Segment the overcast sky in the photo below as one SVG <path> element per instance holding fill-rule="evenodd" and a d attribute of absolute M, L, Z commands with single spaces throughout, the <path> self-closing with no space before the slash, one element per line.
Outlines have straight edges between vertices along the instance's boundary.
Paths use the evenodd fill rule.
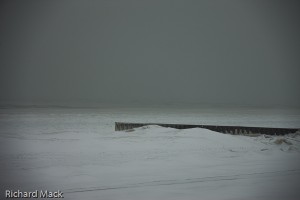
<path fill-rule="evenodd" d="M 299 4 L 295 1 L 223 1 L 173 1 L 134 0 L 62 1 L 24 1 L 8 0 L 1 1 L 0 16 L 0 76 L 1 102 L 10 103 L 16 102 L 23 103 L 74 103 L 79 102 L 88 104 L 101 102 L 112 103 L 195 103 L 235 105 L 277 105 L 300 106 L 300 43 Z"/>

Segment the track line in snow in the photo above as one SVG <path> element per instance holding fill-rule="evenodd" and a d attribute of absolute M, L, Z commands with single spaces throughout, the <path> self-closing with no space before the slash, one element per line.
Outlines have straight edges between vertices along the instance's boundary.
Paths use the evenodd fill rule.
<path fill-rule="evenodd" d="M 79 193 L 97 191 L 113 190 L 120 189 L 136 188 L 141 187 L 162 186 L 164 185 L 167 186 L 171 185 L 188 184 L 205 182 L 220 181 L 227 181 L 245 179 L 252 177 L 250 176 L 258 175 L 262 175 L 258 177 L 261 178 L 277 176 L 281 176 L 294 175 L 298 172 L 300 176 L 300 169 L 293 169 L 289 170 L 279 171 L 265 172 L 251 173 L 243 174 L 227 175 L 219 176 L 205 177 L 195 178 L 191 178 L 179 180 L 161 180 L 145 182 L 115 186 L 107 187 L 96 187 L 82 188 L 72 189 L 68 189 L 63 192 L 67 194 L 70 193 Z"/>

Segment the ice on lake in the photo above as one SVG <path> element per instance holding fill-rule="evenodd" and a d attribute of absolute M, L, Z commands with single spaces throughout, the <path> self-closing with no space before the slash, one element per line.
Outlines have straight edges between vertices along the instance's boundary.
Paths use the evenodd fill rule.
<path fill-rule="evenodd" d="M 147 126 L 128 131 L 114 132 L 114 121 L 202 124 L 233 125 L 298 128 L 300 123 L 299 111 L 279 109 L 257 109 L 241 108 L 235 109 L 225 108 L 166 108 L 160 107 L 142 108 L 110 107 L 82 109 L 60 108 L 0 108 L 0 176 L 2 199 L 6 189 L 29 191 L 38 189 L 61 190 L 64 194 L 65 199 L 274 199 L 299 199 L 300 171 L 300 133 L 283 136 L 264 136 L 254 137 L 223 134 L 200 128 L 181 130 L 156 126 Z"/>

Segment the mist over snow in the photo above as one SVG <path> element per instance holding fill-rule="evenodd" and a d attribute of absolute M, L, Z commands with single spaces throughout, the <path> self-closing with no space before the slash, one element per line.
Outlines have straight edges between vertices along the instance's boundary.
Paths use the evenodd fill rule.
<path fill-rule="evenodd" d="M 138 103 L 142 104 L 185 103 L 266 106 L 300 107 L 299 70 L 300 56 L 299 3 L 295 1 L 241 1 L 237 0 L 223 1 L 183 1 L 179 0 L 169 1 L 139 1 L 135 0 L 85 1 L 80 0 L 68 1 L 15 1 L 1 0 L 0 15 L 1 30 L 0 41 L 0 104 L 30 104 L 64 105 L 73 103 L 87 105 L 95 103 Z"/>
<path fill-rule="evenodd" d="M 223 134 L 198 128 L 183 130 L 150 126 L 120 132 L 114 131 L 114 122 L 187 124 L 287 128 L 300 128 L 300 36 L 299 15 L 300 5 L 298 1 L 214 0 L 195 1 L 191 0 L 73 0 L 45 1 L 31 0 L 23 1 L 1 0 L 0 7 L 0 199 L 5 198 L 6 191 L 60 190 L 66 200 L 99 199 L 115 200 L 192 199 L 216 200 L 221 199 L 265 200 L 300 199 L 300 141 L 299 132 L 282 136 L 269 136 L 261 135 L 255 137 Z"/>

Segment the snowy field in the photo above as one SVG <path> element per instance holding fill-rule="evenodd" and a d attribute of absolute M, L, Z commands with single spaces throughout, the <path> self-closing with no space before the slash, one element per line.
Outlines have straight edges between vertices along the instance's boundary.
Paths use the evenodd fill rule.
<path fill-rule="evenodd" d="M 61 190 L 64 194 L 64 199 L 102 199 L 109 200 L 118 199 L 122 200 L 149 199 L 203 199 L 207 200 L 226 199 L 273 199 L 300 199 L 300 133 L 283 136 L 262 136 L 256 137 L 227 135 L 199 128 L 182 130 L 152 126 L 143 127 L 127 132 L 123 131 L 114 132 L 114 121 L 202 124 L 230 125 L 299 128 L 300 124 L 300 112 L 294 110 L 274 109 L 253 109 L 241 108 L 237 109 L 223 108 L 165 108 L 161 107 L 149 108 L 134 108 L 112 107 L 92 109 L 53 108 L 0 108 L 0 178 L 1 190 L 0 199 L 4 199 L 4 191 L 8 189 L 13 190 L 31 191 L 36 190 Z"/>

